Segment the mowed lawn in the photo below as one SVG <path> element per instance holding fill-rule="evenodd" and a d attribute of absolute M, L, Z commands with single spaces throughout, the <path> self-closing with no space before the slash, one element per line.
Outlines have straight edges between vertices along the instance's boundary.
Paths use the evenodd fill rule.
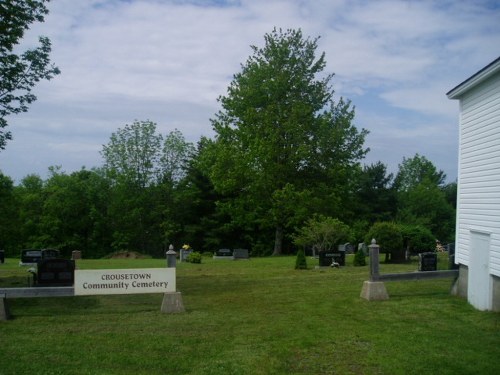
<path fill-rule="evenodd" d="M 368 279 L 368 267 L 352 267 L 352 255 L 346 267 L 339 269 L 313 269 L 318 261 L 308 258 L 309 270 L 294 270 L 295 257 L 252 258 L 248 261 L 215 260 L 204 257 L 202 264 L 178 263 L 177 288 L 182 294 L 186 312 L 181 314 L 164 314 L 160 312 L 161 294 L 18 299 L 8 300 L 14 320 L 0 321 L 0 374 L 294 374 L 500 374 L 500 313 L 475 311 L 465 300 L 450 295 L 451 279 L 385 283 L 391 300 L 370 302 L 360 298 L 363 281 Z M 82 269 L 101 268 L 144 268 L 165 266 L 165 260 L 80 260 L 77 266 Z M 25 286 L 27 271 L 17 265 L 18 259 L 7 259 L 6 264 L 0 264 L 0 287 Z M 403 265 L 381 265 L 381 273 L 415 271 L 419 265 L 415 262 Z M 446 259 L 441 259 L 440 268 L 445 268 Z"/>

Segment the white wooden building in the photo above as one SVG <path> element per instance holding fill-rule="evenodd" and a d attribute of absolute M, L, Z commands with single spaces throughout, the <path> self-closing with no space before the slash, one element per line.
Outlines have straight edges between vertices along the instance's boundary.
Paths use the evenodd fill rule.
<path fill-rule="evenodd" d="M 457 215 L 455 261 L 459 266 L 459 277 L 456 287 L 456 293 L 466 298 L 476 309 L 500 311 L 500 57 L 495 60 L 447 93 L 448 99 L 458 99 L 460 111 L 459 122 L 459 154 L 458 177 Z"/>

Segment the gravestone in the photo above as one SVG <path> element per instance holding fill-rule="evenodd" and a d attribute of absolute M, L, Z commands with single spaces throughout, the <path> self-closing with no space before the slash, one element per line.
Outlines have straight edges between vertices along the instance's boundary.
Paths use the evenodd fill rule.
<path fill-rule="evenodd" d="M 72 286 L 74 283 L 75 264 L 73 260 L 59 259 L 42 259 L 38 264 L 36 274 L 36 286 Z"/>
<path fill-rule="evenodd" d="M 249 253 L 247 249 L 234 249 L 233 254 L 233 258 L 236 260 L 241 260 L 239 259 L 248 260 L 249 258 Z"/>
<path fill-rule="evenodd" d="M 419 256 L 419 271 L 436 271 L 437 269 L 437 254 L 432 252 L 428 252 L 424 253 L 420 253 Z"/>
<path fill-rule="evenodd" d="M 329 267 L 334 263 L 338 263 L 340 267 L 341 266 L 345 266 L 345 251 L 337 250 L 339 251 L 330 250 L 332 251 L 320 251 L 319 254 L 319 266 L 322 267 Z"/>
<path fill-rule="evenodd" d="M 368 257 L 369 253 L 368 248 L 366 244 L 364 243 L 360 243 L 359 242 L 357 251 L 362 251 L 366 257 L 367 255 Z"/>
<path fill-rule="evenodd" d="M 233 252 L 229 249 L 220 249 L 216 251 L 214 256 L 212 257 L 215 259 L 232 259 L 233 255 Z"/>
<path fill-rule="evenodd" d="M 35 265 L 39 262 L 38 261 L 42 259 L 42 252 L 41 250 L 31 249 L 26 249 L 21 251 L 21 260 L 20 264 L 23 265 Z"/>
<path fill-rule="evenodd" d="M 179 255 L 180 253 L 179 258 L 180 262 L 186 261 L 188 257 L 193 251 L 192 249 L 187 250 L 185 249 L 181 249 Z"/>
<path fill-rule="evenodd" d="M 339 245 L 338 248 L 339 251 L 342 251 L 346 253 L 353 253 L 354 251 L 354 247 L 353 245 L 349 243 L 344 243 L 346 244 Z"/>
<path fill-rule="evenodd" d="M 44 249 L 42 250 L 41 251 L 42 259 L 52 259 L 57 258 L 61 255 L 60 254 L 59 250 L 53 249 Z"/>
<path fill-rule="evenodd" d="M 72 255 L 71 259 L 74 260 L 78 260 L 82 258 L 81 251 L 75 250 L 76 251 L 72 251 Z"/>
<path fill-rule="evenodd" d="M 53 249 L 25 249 L 27 250 L 22 250 L 21 255 L 21 260 L 20 265 L 30 265 L 34 266 L 42 260 L 45 259 L 50 259 L 59 258 L 60 254 L 59 250 Z"/>

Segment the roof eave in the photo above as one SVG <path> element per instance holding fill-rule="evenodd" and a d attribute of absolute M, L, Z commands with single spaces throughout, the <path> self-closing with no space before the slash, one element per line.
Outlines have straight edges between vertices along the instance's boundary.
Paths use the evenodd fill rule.
<path fill-rule="evenodd" d="M 446 94 L 449 99 L 459 99 L 463 94 L 483 81 L 500 70 L 500 56 L 498 58 L 470 77 L 451 90 Z"/>

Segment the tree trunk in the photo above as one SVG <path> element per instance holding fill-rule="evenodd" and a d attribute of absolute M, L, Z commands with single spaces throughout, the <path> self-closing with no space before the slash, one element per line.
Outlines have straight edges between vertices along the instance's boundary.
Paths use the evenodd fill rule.
<path fill-rule="evenodd" d="M 275 238 L 274 250 L 272 255 L 274 256 L 283 254 L 282 253 L 283 233 L 283 228 L 281 225 L 277 225 L 276 227 Z"/>

